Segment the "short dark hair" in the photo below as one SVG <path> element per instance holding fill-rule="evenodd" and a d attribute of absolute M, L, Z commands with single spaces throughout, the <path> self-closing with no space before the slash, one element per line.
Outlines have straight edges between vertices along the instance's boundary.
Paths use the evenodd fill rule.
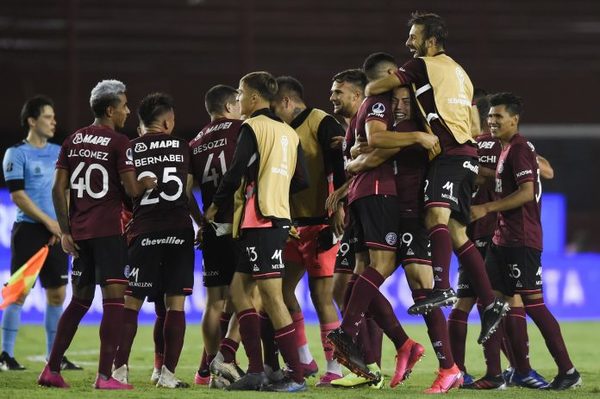
<path fill-rule="evenodd" d="M 369 55 L 364 61 L 363 65 L 363 69 L 368 79 L 372 80 L 377 78 L 380 72 L 380 68 L 386 64 L 392 64 L 397 67 L 397 62 L 393 56 L 387 53 L 381 52 L 377 52 Z"/>
<path fill-rule="evenodd" d="M 281 76 L 276 79 L 278 87 L 277 98 L 280 98 L 286 95 L 293 97 L 301 101 L 304 101 L 304 90 L 303 86 L 300 81 L 293 77 L 289 76 Z"/>
<path fill-rule="evenodd" d="M 484 122 L 487 117 L 489 112 L 490 106 L 489 96 L 487 90 L 482 88 L 476 87 L 473 93 L 473 104 L 477 106 L 478 113 L 479 115 L 480 121 Z"/>
<path fill-rule="evenodd" d="M 277 93 L 278 89 L 277 82 L 273 75 L 268 72 L 264 71 L 259 71 L 255 72 L 252 72 L 248 74 L 241 78 L 240 82 L 242 82 L 252 89 L 258 92 L 258 93 L 265 101 L 271 102 L 274 98 Z"/>
<path fill-rule="evenodd" d="M 238 92 L 236 88 L 226 85 L 219 84 L 214 86 L 207 91 L 205 95 L 205 106 L 207 111 L 210 115 L 223 113 L 225 111 L 225 107 L 227 103 L 234 103 Z"/>
<path fill-rule="evenodd" d="M 423 26 L 423 30 L 424 38 L 427 39 L 434 37 L 439 46 L 444 46 L 446 40 L 448 36 L 448 30 L 445 21 L 438 15 L 434 13 L 416 11 L 412 13 L 407 25 L 409 26 L 415 25 L 419 25 Z"/>
<path fill-rule="evenodd" d="M 171 96 L 165 93 L 156 92 L 148 95 L 142 99 L 137 111 L 138 116 L 145 126 L 149 126 L 165 113 L 174 110 L 174 102 Z"/>
<path fill-rule="evenodd" d="M 490 106 L 495 106 L 504 105 L 507 111 L 511 116 L 523 114 L 523 105 L 522 98 L 510 92 L 502 92 L 494 94 L 490 97 Z"/>
<path fill-rule="evenodd" d="M 342 71 L 333 76 L 332 81 L 333 82 L 343 83 L 346 82 L 350 83 L 354 85 L 363 92 L 368 82 L 365 73 L 360 69 L 348 69 L 343 71 Z"/>
<path fill-rule="evenodd" d="M 20 118 L 21 124 L 23 128 L 27 129 L 29 128 L 28 119 L 29 117 L 36 119 L 40 116 L 44 107 L 47 106 L 54 108 L 53 101 L 49 97 L 42 95 L 36 95 L 25 102 L 23 106 L 21 111 Z"/>

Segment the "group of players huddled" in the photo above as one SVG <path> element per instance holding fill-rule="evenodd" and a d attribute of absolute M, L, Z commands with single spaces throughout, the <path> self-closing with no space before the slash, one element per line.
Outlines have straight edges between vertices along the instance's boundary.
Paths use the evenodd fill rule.
<path fill-rule="evenodd" d="M 240 79 L 238 88 L 217 84 L 206 93 L 205 104 L 211 120 L 190 143 L 173 135 L 176 108 L 169 94 L 148 94 L 138 106 L 139 136 L 131 141 L 120 132 L 129 113 L 124 83 L 104 79 L 93 88 L 89 102 L 96 120 L 65 139 L 58 157 L 52 195 L 63 250 L 72 256 L 73 298 L 61 317 L 48 362 L 38 380 L 39 385 L 67 388 L 60 373 L 63 356 L 93 299 L 95 284 L 101 285 L 103 298 L 97 389 L 131 389 L 128 380 L 130 350 L 136 334 L 138 313 L 145 299 L 156 302 L 155 363 L 151 380 L 159 386 L 173 388 L 189 386 L 174 376 L 185 334 L 184 298 L 193 291 L 194 246 L 202 247 L 207 303 L 202 325 L 204 352 L 194 383 L 230 390 L 303 391 L 319 369 L 308 347 L 302 310 L 293 292 L 307 271 L 311 297 L 319 319 L 322 346 L 327 364 L 315 386 L 382 388 L 381 349 L 383 333 L 394 343 L 397 353 L 391 388 L 403 384 L 426 349 L 408 337 L 379 286 L 402 265 L 415 302 L 407 313 L 423 316 L 440 369 L 427 393 L 444 393 L 453 388 L 502 389 L 509 385 L 559 390 L 581 385 L 581 378 L 570 359 L 557 322 L 543 302 L 541 269 L 540 176 L 552 178 L 552 168 L 518 132 L 523 102 L 512 93 L 476 93 L 465 70 L 445 53 L 446 25 L 437 14 L 413 13 L 406 45 L 415 56 L 400 67 L 390 54 L 376 53 L 367 56 L 361 69 L 344 70 L 333 77 L 330 98 L 334 112 L 347 126 L 346 131 L 332 115 L 305 104 L 302 83 L 290 76 L 274 77 L 268 72 L 251 72 Z M 464 365 L 467 318 L 474 304 L 478 306 L 487 373 L 475 381 Z M 558 374 L 549 383 L 529 365 L 526 314 L 536 323 L 558 367 Z M 452 251 L 460 262 L 458 292 L 450 287 L 449 269 Z M 248 358 L 248 370 L 240 370 L 235 357 L 241 341 Z M 202 213 L 191 190 L 195 182 L 201 189 Z M 501 370 L 500 350 L 509 358 L 510 368 Z M 454 305 L 447 322 L 440 307 Z M 195 237 L 192 218 L 199 227 Z"/>

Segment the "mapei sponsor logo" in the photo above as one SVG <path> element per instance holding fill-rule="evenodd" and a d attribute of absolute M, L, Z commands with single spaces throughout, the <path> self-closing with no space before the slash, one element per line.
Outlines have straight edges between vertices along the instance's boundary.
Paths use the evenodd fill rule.
<path fill-rule="evenodd" d="M 530 168 L 529 170 L 525 170 L 521 171 L 516 174 L 516 177 L 519 178 L 526 175 L 533 174 L 533 172 Z"/>
<path fill-rule="evenodd" d="M 181 143 L 177 140 L 163 140 L 159 141 L 155 141 L 150 143 L 150 149 L 155 149 L 174 148 L 179 148 L 180 144 Z"/>
<path fill-rule="evenodd" d="M 148 148 L 146 144 L 141 142 L 139 142 L 135 144 L 134 148 L 134 152 L 138 153 L 147 151 Z"/>
<path fill-rule="evenodd" d="M 152 239 L 150 238 L 144 238 L 141 242 L 141 246 L 150 246 L 167 244 L 168 245 L 182 245 L 185 241 L 184 239 L 180 239 L 174 236 L 168 236 L 170 237 Z"/>
<path fill-rule="evenodd" d="M 467 169 L 471 171 L 476 174 L 478 174 L 478 165 L 474 165 L 469 161 L 465 161 L 462 166 Z"/>
<path fill-rule="evenodd" d="M 495 146 L 496 142 L 494 141 L 481 141 L 477 143 L 479 149 L 491 149 Z"/>
<path fill-rule="evenodd" d="M 112 138 L 108 137 L 98 136 L 90 134 L 77 133 L 74 137 L 72 141 L 73 144 L 79 144 L 86 143 L 99 145 L 104 146 L 108 146 Z"/>

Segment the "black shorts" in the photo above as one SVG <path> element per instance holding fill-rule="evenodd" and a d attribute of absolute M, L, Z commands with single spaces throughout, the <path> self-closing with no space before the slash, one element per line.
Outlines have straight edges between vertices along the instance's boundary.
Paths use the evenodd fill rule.
<path fill-rule="evenodd" d="M 399 220 L 400 216 L 396 197 L 385 195 L 371 195 L 373 196 L 364 197 L 357 200 L 350 204 L 351 217 L 354 222 L 354 229 L 357 246 L 356 252 L 358 252 L 362 244 L 371 249 L 376 249 L 393 251 L 397 251 L 398 241 L 398 234 Z"/>
<path fill-rule="evenodd" d="M 240 249 L 238 241 L 233 239 L 231 235 L 216 236 L 214 229 L 209 226 L 203 232 L 203 247 L 202 251 L 203 259 L 203 283 L 205 287 L 229 286 L 231 282 L 241 255 L 243 255 Z"/>
<path fill-rule="evenodd" d="M 79 287 L 83 287 L 98 284 L 102 286 L 110 284 L 129 284 L 125 272 L 125 268 L 127 264 L 127 249 L 126 238 L 121 235 L 108 236 L 77 241 L 76 242 L 79 247 L 79 257 L 73 260 L 72 271 L 72 283 Z"/>
<path fill-rule="evenodd" d="M 356 237 L 354 237 L 354 233 L 352 230 L 352 226 L 349 226 L 344 232 L 343 236 L 340 242 L 339 248 L 336 256 L 335 269 L 335 273 L 342 273 L 351 274 L 354 272 L 355 264 L 355 257 Z"/>
<path fill-rule="evenodd" d="M 424 226 L 423 221 L 417 217 L 401 217 L 399 227 L 399 245 L 397 251 L 397 263 L 401 263 L 403 267 L 414 263 L 424 265 L 431 265 L 431 252 L 430 243 L 427 230 Z"/>
<path fill-rule="evenodd" d="M 478 171 L 478 159 L 467 156 L 442 156 L 437 157 L 430 165 L 425 184 L 424 194 L 425 208 L 434 207 L 445 207 L 451 209 L 451 218 L 455 219 L 466 226 L 470 221 L 470 209 L 472 194 L 475 188 L 475 181 Z"/>
<path fill-rule="evenodd" d="M 508 296 L 513 296 L 517 294 L 525 295 L 542 293 L 543 286 L 542 281 L 541 251 L 528 247 L 502 247 L 492 244 L 489 249 L 486 258 L 486 263 L 490 280 L 493 288 Z"/>
<path fill-rule="evenodd" d="M 461 264 L 459 262 L 458 275 L 458 281 L 457 298 L 473 298 L 477 297 L 477 296 L 471 286 L 471 282 L 468 275 L 464 270 Z M 486 255 L 491 242 L 492 236 L 481 238 L 474 240 L 474 244 L 484 260 L 486 259 Z M 486 263 L 486 270 L 487 268 L 487 261 Z"/>
<path fill-rule="evenodd" d="M 254 279 L 281 278 L 284 271 L 284 264 L 282 255 L 289 232 L 289 227 L 272 227 L 268 228 L 257 228 L 243 229 L 240 241 L 241 247 L 246 256 L 242 256 L 237 266 L 236 271 L 241 273 L 252 274 Z"/>
<path fill-rule="evenodd" d="M 14 223 L 11 236 L 11 274 L 15 273 L 18 269 L 45 245 L 47 244 L 52 235 L 43 224 L 37 223 L 20 222 Z M 49 248 L 49 253 L 40 272 L 39 277 L 43 288 L 54 288 L 63 286 L 68 283 L 68 256 L 62 249 L 60 242 L 59 242 Z"/>
<path fill-rule="evenodd" d="M 129 264 L 125 271 L 129 281 L 127 293 L 136 298 L 155 297 L 162 293 L 169 295 L 191 295 L 194 279 L 194 232 L 192 228 L 176 229 L 141 234 L 134 238 L 129 247 Z"/>

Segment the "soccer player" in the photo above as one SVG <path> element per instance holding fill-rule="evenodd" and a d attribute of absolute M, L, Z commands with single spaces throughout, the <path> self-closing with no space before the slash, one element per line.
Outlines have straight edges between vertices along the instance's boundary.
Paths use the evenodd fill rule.
<path fill-rule="evenodd" d="M 26 101 L 21 112 L 21 124 L 28 132 L 26 138 L 6 151 L 3 162 L 4 177 L 12 200 L 18 209 L 11 237 L 11 273 L 15 272 L 41 248 L 45 245 L 49 245 L 49 253 L 39 275 L 42 286 L 45 290 L 47 301 L 44 320 L 47 347 L 46 356 L 50 354 L 65 297 L 68 272 L 68 258 L 60 246 L 60 230 L 52 203 L 51 188 L 54 177 L 53 171 L 60 149 L 58 145 L 48 142 L 55 135 L 56 123 L 53 101 L 45 96 L 36 96 Z M 15 358 L 14 352 L 15 342 L 19 330 L 22 307 L 27 295 L 22 295 L 17 301 L 7 307 L 2 313 L 2 352 L 0 356 L 0 370 L 26 370 Z M 82 370 L 63 356 L 60 366 L 61 370 Z"/>
<path fill-rule="evenodd" d="M 408 24 L 410 30 L 406 45 L 414 55 L 414 59 L 407 62 L 394 73 L 369 84 L 366 89 L 369 96 L 383 93 L 401 85 L 414 85 L 416 99 L 427 129 L 439 137 L 442 153 L 431 162 L 425 185 L 426 228 L 428 228 L 432 247 L 432 260 L 435 277 L 435 288 L 427 297 L 415 303 L 408 311 L 413 314 L 423 313 L 435 307 L 453 304 L 456 300 L 456 294 L 450 286 L 449 267 L 453 247 L 463 267 L 473 282 L 473 287 L 483 306 L 481 333 L 477 342 L 482 343 L 487 340 L 508 310 L 506 303 L 495 297 L 487 277 L 483 260 L 475 246 L 466 235 L 466 227 L 469 223 L 469 209 L 476 176 L 478 171 L 477 150 L 471 135 L 472 101 L 473 87 L 465 70 L 444 52 L 447 29 L 444 20 L 436 14 L 414 12 Z"/>
<path fill-rule="evenodd" d="M 360 275 L 354 284 L 349 301 L 344 310 L 344 316 L 341 327 L 331 332 L 328 337 L 336 347 L 336 357 L 353 371 L 368 378 L 379 379 L 380 371 L 368 358 L 364 359 L 359 346 L 355 343 L 364 315 L 367 310 L 372 314 L 376 322 L 393 342 L 399 354 L 397 368 L 403 376 L 409 356 L 403 356 L 404 352 L 410 353 L 414 342 L 408 338 L 395 315 L 389 301 L 379 292 L 379 287 L 396 268 L 396 249 L 398 241 L 399 212 L 393 162 L 389 160 L 374 168 L 358 173 L 349 185 L 348 200 L 351 216 L 354 222 L 357 244 L 365 247 L 361 252 L 357 248 L 355 273 Z M 358 110 L 356 121 L 356 138 L 368 139 L 375 132 L 392 130 L 394 121 L 392 92 L 366 98 Z M 365 60 L 365 74 L 370 81 L 379 78 L 389 73 L 385 67 L 390 64 L 389 55 L 378 54 Z M 435 136 L 421 132 L 413 132 L 400 135 L 406 146 L 418 143 L 428 149 L 438 142 Z"/>
<path fill-rule="evenodd" d="M 498 218 L 491 247 L 486 257 L 489 272 L 496 271 L 490 277 L 496 289 L 504 294 L 511 307 L 505 323 L 515 358 L 515 371 L 512 381 L 520 386 L 561 390 L 581 385 L 581 377 L 571 361 L 562 336 L 559 324 L 544 303 L 541 260 L 542 244 L 542 228 L 540 218 L 541 183 L 537 158 L 533 145 L 518 133 L 523 101 L 512 93 L 499 93 L 491 96 L 488 122 L 492 135 L 500 141 L 502 148 L 496 169 L 495 188 L 497 199 L 471 208 L 472 219 L 477 220 L 492 212 L 497 212 Z M 532 319 L 539 329 L 558 367 L 558 375 L 549 384 L 529 365 L 526 314 Z"/>
<path fill-rule="evenodd" d="M 216 216 L 213 225 L 199 225 L 202 241 L 203 269 L 203 281 L 207 291 L 207 301 L 202 323 L 202 330 L 204 349 L 200 366 L 195 376 L 196 384 L 208 383 L 211 387 L 216 387 L 215 378 L 210 375 L 209 366 L 217 354 L 222 339 L 227 340 L 223 343 L 221 352 L 226 363 L 233 363 L 239 342 L 225 338 L 232 313 L 225 311 L 232 306 L 227 301 L 230 285 L 237 262 L 241 255 L 238 243 L 232 239 L 231 230 L 233 219 L 233 197 L 226 199 Z M 192 170 L 201 190 L 204 212 L 212 202 L 215 193 L 232 160 L 241 124 L 241 111 L 236 88 L 224 85 L 216 85 L 205 94 L 205 106 L 211 120 L 189 144 L 192 151 Z M 238 322 L 233 318 L 236 327 Z"/>
<path fill-rule="evenodd" d="M 422 193 L 428 162 L 427 150 L 417 144 L 403 148 L 401 141 L 397 148 L 383 149 L 376 149 L 360 155 L 346 167 L 356 172 L 373 168 L 386 161 L 388 157 L 393 156 L 396 180 L 398 206 L 400 213 L 399 224 L 397 260 L 402 264 L 415 301 L 426 296 L 433 287 L 433 271 L 431 265 L 431 257 L 427 232 L 423 225 L 423 214 Z M 439 363 L 439 376 L 426 392 L 435 393 L 445 392 L 460 382 L 460 372 L 454 363 L 444 316 L 440 308 L 436 308 L 424 315 L 431 343 Z M 415 116 L 413 98 L 408 87 L 402 86 L 394 90 L 395 116 L 394 131 L 403 133 L 422 130 Z M 409 358 L 403 362 L 398 362 L 396 366 L 402 366 L 396 372 L 391 382 L 392 387 L 400 384 L 424 352 L 424 348 L 419 344 L 412 342 L 409 350 L 399 352 L 398 357 Z M 365 60 L 365 70 L 378 71 L 396 70 L 397 66 L 392 56 L 382 53 L 375 53 Z M 375 132 L 368 138 L 375 143 L 385 139 L 388 135 Z M 397 132 L 395 138 L 402 138 Z"/>
<path fill-rule="evenodd" d="M 269 72 L 252 72 L 241 78 L 238 90 L 242 114 L 247 117 L 242 126 L 231 166 L 223 178 L 204 217 L 208 223 L 213 223 L 217 213 L 226 201 L 235 193 L 233 228 L 234 237 L 241 236 L 241 244 L 245 249 L 247 257 L 238 265 L 231 284 L 231 297 L 240 325 L 242 340 L 249 359 L 248 373 L 227 388 L 231 390 L 253 390 L 263 386 L 263 389 L 287 392 L 304 391 L 306 387 L 295 341 L 295 331 L 293 322 L 283 300 L 282 287 L 282 273 L 284 269 L 282 254 L 291 226 L 289 206 L 289 195 L 295 191 L 296 182 L 303 188 L 305 172 L 302 167 L 302 152 L 296 132 L 272 113 L 269 109 L 270 104 L 277 92 L 277 82 Z M 275 383 L 262 386 L 266 383 L 261 351 L 259 315 L 250 300 L 251 292 L 257 285 L 262 299 L 262 305 L 272 324 L 277 345 L 290 369 L 289 377 Z"/>
<path fill-rule="evenodd" d="M 295 294 L 295 289 L 304 274 L 308 272 L 311 297 L 320 322 L 321 340 L 327 365 L 327 372 L 321 376 L 316 386 L 329 386 L 331 381 L 342 377 L 341 365 L 333 358 L 333 347 L 326 337 L 328 333 L 339 326 L 339 320 L 332 298 L 333 278 L 336 256 L 339 246 L 336 241 L 343 235 L 344 215 L 343 204 L 339 204 L 336 210 L 329 216 L 325 206 L 326 200 L 330 192 L 341 187 L 345 181 L 344 161 L 341 149 L 331 147 L 331 143 L 334 138 L 344 135 L 344 130 L 332 116 L 321 110 L 307 107 L 304 100 L 304 90 L 302 84 L 295 78 L 288 76 L 277 77 L 278 91 L 271 105 L 276 115 L 297 131 L 303 151 L 308 171 L 309 188 L 293 195 L 290 199 L 290 207 L 292 222 L 297 229 L 299 238 L 288 241 L 283 254 L 286 270 L 283 280 L 284 299 L 293 319 L 298 341 L 299 356 L 306 376 L 316 373 L 318 368 L 310 352 L 305 332 L 303 314 Z"/>
<path fill-rule="evenodd" d="M 138 116 L 144 126 L 145 133 L 131 142 L 134 164 L 139 179 L 149 177 L 159 181 L 157 188 L 146 190 L 143 196 L 133 199 L 133 218 L 128 229 L 129 247 L 129 263 L 126 273 L 130 285 L 126 293 L 123 320 L 123 334 L 115 360 L 114 378 L 126 384 L 128 377 L 128 358 L 137 329 L 138 313 L 146 297 L 152 297 L 159 301 L 164 301 L 167 309 L 164 324 L 164 359 L 156 386 L 170 388 L 186 388 L 188 384 L 177 379 L 174 374 L 183 345 L 185 330 L 184 302 L 186 296 L 192 294 L 194 261 L 194 234 L 188 205 L 193 181 L 190 166 L 190 148 L 185 140 L 171 136 L 175 123 L 174 102 L 168 94 L 154 93 L 143 98 L 138 109 Z"/>
<path fill-rule="evenodd" d="M 355 141 L 354 124 L 356 114 L 364 98 L 364 89 L 367 83 L 366 77 L 363 71 L 359 69 L 350 69 L 337 73 L 332 79 L 330 99 L 333 105 L 333 113 L 340 116 L 345 120 L 347 127 L 342 147 L 345 163 L 351 159 L 350 150 Z M 337 304 L 339 309 L 343 311 L 345 293 L 352 276 L 355 263 L 354 256 L 355 248 L 350 225 L 349 214 L 345 208 L 345 227 L 336 258 L 335 271 L 333 279 L 333 297 Z M 340 203 L 347 194 L 349 179 L 345 184 L 330 194 L 327 201 L 328 211 L 332 212 L 338 209 Z"/>
<path fill-rule="evenodd" d="M 66 350 L 69 346 L 80 322 L 92 303 L 96 283 L 101 286 L 103 301 L 103 314 L 100 326 L 100 348 L 98 373 L 94 386 L 98 389 L 131 389 L 131 385 L 123 384 L 111 377 L 111 368 L 120 338 L 120 325 L 123 315 L 124 293 L 127 283 L 124 272 L 127 261 L 127 249 L 121 219 L 123 188 L 128 195 L 135 198 L 143 193 L 145 189 L 156 187 L 156 182 L 148 176 L 137 182 L 128 138 L 114 129 L 122 129 L 129 113 L 124 83 L 116 80 L 102 80 L 91 90 L 90 105 L 95 117 L 93 124 L 78 130 L 64 141 L 58 158 L 52 194 L 54 206 L 62 235 L 61 240 L 63 250 L 74 257 L 72 272 L 73 296 L 70 303 L 61 316 L 48 364 L 44 368 L 38 379 L 40 385 L 62 388 L 69 387 L 60 374 L 60 363 Z"/>

